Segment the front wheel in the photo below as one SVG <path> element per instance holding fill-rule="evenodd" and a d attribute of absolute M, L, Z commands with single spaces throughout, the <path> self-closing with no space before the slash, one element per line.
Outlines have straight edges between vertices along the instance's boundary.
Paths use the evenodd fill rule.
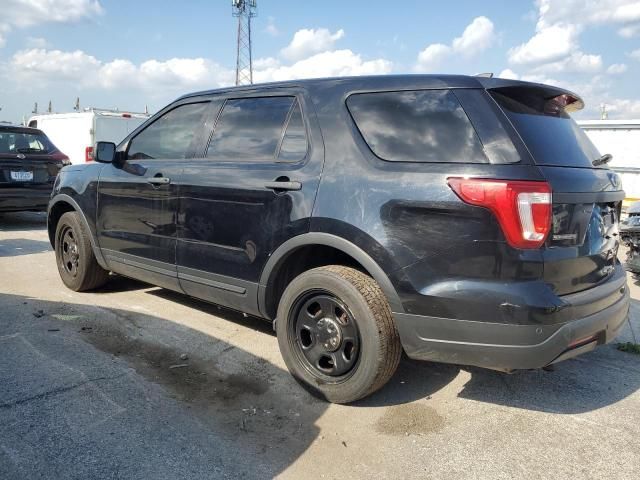
<path fill-rule="evenodd" d="M 312 269 L 294 279 L 285 290 L 279 304 L 276 329 L 280 349 L 288 368 L 296 380 L 313 394 L 334 403 L 349 403 L 367 396 L 379 389 L 392 377 L 399 363 L 402 350 L 398 333 L 387 300 L 377 283 L 369 276 L 353 268 L 334 265 Z"/>
<path fill-rule="evenodd" d="M 55 251 L 58 270 L 63 283 L 72 290 L 77 291 L 91 290 L 100 287 L 107 281 L 109 273 L 99 265 L 94 255 L 89 236 L 77 212 L 67 212 L 61 216 L 56 228 L 55 241 Z"/>

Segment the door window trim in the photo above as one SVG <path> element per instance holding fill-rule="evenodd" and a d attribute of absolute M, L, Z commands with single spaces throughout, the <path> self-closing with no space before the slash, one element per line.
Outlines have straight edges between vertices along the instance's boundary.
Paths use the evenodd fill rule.
<path fill-rule="evenodd" d="M 267 91 L 265 92 L 257 92 L 247 95 L 232 95 L 236 92 L 226 92 L 220 96 L 223 103 L 217 114 L 214 124 L 200 157 L 199 155 L 193 158 L 206 160 L 221 165 L 300 165 L 306 163 L 310 156 L 311 144 L 310 132 L 308 121 L 303 103 L 302 95 L 298 93 L 280 91 L 276 92 Z M 268 98 L 270 97 L 290 97 L 294 99 L 286 118 L 275 153 L 272 157 L 260 157 L 264 160 L 247 159 L 249 160 L 220 160 L 208 157 L 206 155 L 221 117 L 223 111 L 228 101 L 261 98 Z M 306 147 L 306 151 L 300 160 L 294 161 L 279 161 L 278 158 L 284 137 L 296 104 L 297 104 L 300 110 L 305 131 Z"/>
<path fill-rule="evenodd" d="M 209 111 L 205 113 L 203 117 L 204 121 L 200 125 L 196 134 L 194 134 L 194 138 L 187 148 L 184 160 L 190 159 L 197 155 L 198 146 L 193 144 L 198 141 L 197 138 L 206 134 L 206 132 L 203 132 L 203 127 L 211 117 L 211 108 L 215 103 L 212 98 L 202 98 L 197 100 L 191 99 L 193 101 L 187 101 L 173 104 L 159 112 L 156 117 L 151 120 L 149 124 L 144 126 L 140 131 L 134 131 L 135 134 L 126 140 L 126 147 L 124 151 L 126 160 L 131 160 L 129 157 L 129 151 L 132 143 L 136 138 L 161 119 L 171 112 L 183 106 L 199 104 L 209 104 Z M 176 159 L 170 159 L 148 158 L 143 161 L 155 161 L 178 160 Z"/>

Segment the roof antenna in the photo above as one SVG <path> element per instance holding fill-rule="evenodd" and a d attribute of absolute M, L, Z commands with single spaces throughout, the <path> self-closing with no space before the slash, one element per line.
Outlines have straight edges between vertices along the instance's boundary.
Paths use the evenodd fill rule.
<path fill-rule="evenodd" d="M 477 77 L 488 78 L 493 78 L 494 74 L 491 72 L 486 72 L 484 73 L 480 73 L 473 76 Z"/>
<path fill-rule="evenodd" d="M 74 110 L 78 112 L 80 111 L 80 100 L 78 96 L 76 99 L 76 101 L 74 106 Z"/>
<path fill-rule="evenodd" d="M 38 114 L 38 104 L 36 101 L 34 104 L 34 107 L 32 111 L 33 114 Z"/>
<path fill-rule="evenodd" d="M 52 113 L 52 101 L 50 100 L 48 105 L 48 109 L 47 111 L 48 113 Z"/>

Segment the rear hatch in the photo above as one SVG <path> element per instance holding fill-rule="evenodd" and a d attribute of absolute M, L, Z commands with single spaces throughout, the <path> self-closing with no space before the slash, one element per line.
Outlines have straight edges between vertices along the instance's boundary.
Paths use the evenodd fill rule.
<path fill-rule="evenodd" d="M 619 229 L 619 217 L 624 196 L 619 176 L 607 167 L 606 163 L 598 165 L 601 154 L 568 113 L 582 107 L 582 101 L 575 95 L 555 88 L 523 83 L 488 90 L 492 96 L 501 107 L 528 149 L 534 161 L 552 188 L 553 210 L 551 231 L 542 252 L 544 263 L 544 279 L 560 295 L 574 293 L 594 287 L 606 281 L 614 272 L 620 240 Z"/>
<path fill-rule="evenodd" d="M 17 127 L 3 127 L 0 131 L 0 188 L 19 189 L 23 188 L 40 189 L 50 189 L 57 174 L 68 159 L 58 151 L 42 132 L 32 129 Z"/>

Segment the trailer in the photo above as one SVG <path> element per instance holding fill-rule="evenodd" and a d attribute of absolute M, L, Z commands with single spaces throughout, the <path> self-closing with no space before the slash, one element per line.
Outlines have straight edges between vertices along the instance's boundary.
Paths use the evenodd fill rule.
<path fill-rule="evenodd" d="M 67 155 L 74 164 L 89 162 L 93 160 L 93 149 L 96 142 L 101 141 L 109 141 L 117 144 L 136 128 L 147 120 L 151 116 L 145 113 L 134 113 L 94 108 L 88 108 L 83 111 L 76 111 L 68 113 L 52 113 L 33 115 L 27 122 L 28 126 L 42 130 L 60 150 Z"/>
<path fill-rule="evenodd" d="M 640 120 L 588 120 L 577 122 L 597 148 L 603 154 L 608 153 L 614 157 L 608 166 L 621 175 L 623 187 L 626 193 L 625 206 L 640 199 Z"/>

